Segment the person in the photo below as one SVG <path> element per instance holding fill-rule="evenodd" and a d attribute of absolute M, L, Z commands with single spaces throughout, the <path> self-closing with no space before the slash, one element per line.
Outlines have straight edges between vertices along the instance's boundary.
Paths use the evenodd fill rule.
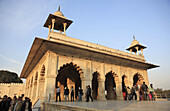
<path fill-rule="evenodd" d="M 8 111 L 10 106 L 9 103 L 8 98 L 7 100 L 7 95 L 4 95 L 4 96 L 1 102 L 0 107 L 1 111 Z"/>
<path fill-rule="evenodd" d="M 21 108 L 22 110 L 23 100 L 22 102 L 22 97 L 19 97 L 18 100 L 19 101 L 15 104 L 14 111 L 22 111 Z"/>
<path fill-rule="evenodd" d="M 127 90 L 125 85 L 123 89 L 122 87 L 122 89 L 124 100 L 127 100 Z"/>
<path fill-rule="evenodd" d="M 143 98 L 143 100 L 147 100 L 148 96 L 148 86 L 144 83 L 146 82 L 143 82 L 142 86 L 142 90 L 143 94 L 142 92 Z"/>
<path fill-rule="evenodd" d="M 32 107 L 31 109 L 32 105 L 32 103 L 29 98 L 26 98 L 26 100 L 23 104 L 21 110 L 22 111 L 32 111 Z"/>
<path fill-rule="evenodd" d="M 116 87 L 113 88 L 114 94 L 116 97 Z"/>
<path fill-rule="evenodd" d="M 153 95 L 154 91 L 153 86 L 151 83 L 149 89 L 149 94 L 151 95 L 151 99 L 152 101 L 155 100 L 154 93 Z"/>
<path fill-rule="evenodd" d="M 73 101 L 74 103 L 74 90 L 72 85 L 71 90 L 71 103 Z"/>
<path fill-rule="evenodd" d="M 18 101 L 16 96 L 14 96 L 12 101 L 11 102 L 11 111 L 14 111 L 14 107 L 17 102 Z"/>
<path fill-rule="evenodd" d="M 137 100 L 136 89 L 135 91 L 135 86 L 136 85 L 132 86 L 131 91 L 131 100 L 133 100 L 133 95 L 135 95 L 135 100 Z"/>
<path fill-rule="evenodd" d="M 68 87 L 65 87 L 64 93 L 65 97 L 65 102 L 67 99 L 69 103 L 69 91 Z"/>
<path fill-rule="evenodd" d="M 139 101 L 142 101 L 144 97 L 144 93 L 142 89 L 142 85 L 140 85 L 139 94 Z"/>
<path fill-rule="evenodd" d="M 26 96 L 24 101 L 23 99 L 23 103 L 26 102 L 27 98 Z M 23 97 L 22 96 L 22 98 L 23 98 Z"/>
<path fill-rule="evenodd" d="M 11 98 L 10 96 L 9 98 L 8 96 L 7 101 L 9 107 L 10 109 L 12 99 Z"/>
<path fill-rule="evenodd" d="M 88 85 L 87 94 L 87 98 L 86 102 L 89 102 L 89 97 L 93 103 L 93 99 L 91 95 L 91 90 L 90 85 Z"/>
<path fill-rule="evenodd" d="M 140 99 L 139 95 L 140 97 L 139 92 L 140 85 L 136 83 L 135 86 L 135 90 L 137 98 L 137 100 L 140 100 L 139 97 Z"/>
<path fill-rule="evenodd" d="M 87 96 L 88 86 L 86 86 L 85 94 L 86 102 L 87 100 Z"/>
<path fill-rule="evenodd" d="M 61 103 L 60 91 L 60 89 L 57 85 L 56 92 L 56 103 L 59 96 L 59 100 Z"/>
<path fill-rule="evenodd" d="M 131 100 L 131 90 L 128 85 L 127 90 L 127 94 L 128 100 Z"/>
<path fill-rule="evenodd" d="M 82 90 L 80 86 L 78 92 L 79 97 L 78 101 L 82 101 L 83 90 Z"/>

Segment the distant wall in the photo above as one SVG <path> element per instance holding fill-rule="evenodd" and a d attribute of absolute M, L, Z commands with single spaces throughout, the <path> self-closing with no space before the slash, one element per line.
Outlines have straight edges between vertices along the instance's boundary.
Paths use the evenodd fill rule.
<path fill-rule="evenodd" d="M 0 83 L 0 95 L 1 99 L 4 95 L 6 95 L 13 98 L 14 95 L 18 96 L 16 97 L 21 96 L 21 94 L 25 94 L 25 83 Z"/>

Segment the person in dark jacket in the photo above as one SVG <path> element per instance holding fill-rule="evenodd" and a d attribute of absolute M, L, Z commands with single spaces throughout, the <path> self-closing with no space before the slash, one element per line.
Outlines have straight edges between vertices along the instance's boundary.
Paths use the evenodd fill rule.
<path fill-rule="evenodd" d="M 26 101 L 23 103 L 21 111 L 32 111 L 32 103 L 29 98 L 26 98 Z"/>
<path fill-rule="evenodd" d="M 137 100 L 136 89 L 135 91 L 135 86 L 136 85 L 132 86 L 131 91 L 131 98 L 133 101 L 133 97 L 135 94 L 135 100 Z"/>
<path fill-rule="evenodd" d="M 82 99 L 83 91 L 81 87 L 79 87 L 78 93 L 79 97 L 78 101 L 82 101 Z"/>
<path fill-rule="evenodd" d="M 86 102 L 89 102 L 89 98 L 90 96 L 92 103 L 93 101 L 93 99 L 91 95 L 91 90 L 90 85 L 88 85 L 87 94 L 87 98 Z"/>
<path fill-rule="evenodd" d="M 67 101 L 67 99 L 69 103 L 69 90 L 68 87 L 65 87 L 64 91 L 65 101 Z"/>
<path fill-rule="evenodd" d="M 6 96 L 5 94 L 1 102 L 0 107 L 0 111 L 8 111 L 10 106 L 10 104 L 7 98 L 7 94 Z"/>
<path fill-rule="evenodd" d="M 56 92 L 56 103 L 59 96 L 59 101 L 61 102 L 60 92 L 61 92 L 59 87 L 57 85 Z"/>
<path fill-rule="evenodd" d="M 143 94 L 143 100 L 147 100 L 149 96 L 148 95 L 148 87 L 145 83 L 144 81 L 142 87 L 142 93 L 143 91 L 142 96 Z"/>
<path fill-rule="evenodd" d="M 74 103 L 74 90 L 72 85 L 71 90 L 71 103 L 73 101 Z"/>

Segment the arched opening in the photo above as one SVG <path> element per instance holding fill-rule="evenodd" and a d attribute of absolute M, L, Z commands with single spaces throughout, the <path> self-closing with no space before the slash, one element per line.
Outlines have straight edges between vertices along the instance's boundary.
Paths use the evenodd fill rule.
<path fill-rule="evenodd" d="M 37 97 L 41 99 L 43 99 L 44 93 L 44 89 L 45 79 L 45 75 L 46 69 L 45 65 L 42 65 L 42 66 L 40 73 L 39 77 L 40 75 L 39 80 L 39 82 L 38 80 L 39 84 L 38 89 L 37 88 L 38 92 L 38 93 Z"/>
<path fill-rule="evenodd" d="M 124 92 L 125 91 L 126 81 L 124 80 L 128 77 L 125 75 L 123 75 L 122 78 L 122 91 Z"/>
<path fill-rule="evenodd" d="M 133 76 L 133 85 L 134 85 L 138 84 L 136 85 L 140 84 L 141 85 L 143 80 L 144 80 L 143 76 L 141 74 L 137 73 Z"/>
<path fill-rule="evenodd" d="M 38 77 L 38 72 L 36 72 L 35 78 L 35 82 L 33 83 L 37 83 Z"/>
<path fill-rule="evenodd" d="M 30 78 L 27 83 L 27 88 L 26 95 L 28 96 L 29 95 L 30 83 Z"/>
<path fill-rule="evenodd" d="M 30 88 L 29 97 L 33 96 L 32 95 L 32 91 L 33 83 L 33 77 L 32 75 L 31 82 Z"/>
<path fill-rule="evenodd" d="M 58 74 L 56 78 L 56 87 L 59 86 L 61 91 L 61 98 L 63 101 L 64 97 L 64 87 L 69 87 L 67 88 L 71 89 L 72 85 L 75 90 L 75 99 L 77 99 L 78 93 L 78 88 L 82 86 L 81 85 L 80 73 L 82 73 L 80 67 L 75 64 L 72 63 L 72 61 L 69 65 L 68 62 L 65 66 L 64 64 L 63 67 L 60 67 L 60 71 L 59 69 Z"/>
<path fill-rule="evenodd" d="M 41 78 L 39 79 L 44 80 L 45 80 L 45 65 L 43 65 L 41 69 L 41 73 L 40 74 Z"/>
<path fill-rule="evenodd" d="M 32 75 L 31 83 L 31 87 L 32 87 L 33 81 L 33 77 Z"/>
<path fill-rule="evenodd" d="M 116 74 L 115 73 L 111 71 L 112 72 L 107 73 L 105 77 L 105 87 L 106 95 L 106 99 L 111 100 L 115 100 L 116 98 L 116 89 L 115 76 Z"/>
<path fill-rule="evenodd" d="M 99 73 L 98 72 L 94 72 L 93 75 L 92 84 L 92 88 L 93 92 L 92 90 L 92 95 L 93 99 L 98 99 L 98 83 Z"/>

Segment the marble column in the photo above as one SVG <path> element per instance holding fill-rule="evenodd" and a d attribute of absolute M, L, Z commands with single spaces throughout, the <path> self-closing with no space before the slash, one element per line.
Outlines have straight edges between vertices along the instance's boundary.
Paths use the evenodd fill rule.
<path fill-rule="evenodd" d="M 123 100 L 122 87 L 122 82 L 120 81 L 115 81 L 116 83 L 116 90 L 117 100 Z"/>
<path fill-rule="evenodd" d="M 49 35 L 51 31 L 51 25 L 48 25 L 49 29 Z"/>
<path fill-rule="evenodd" d="M 98 91 L 99 96 L 98 94 L 98 100 L 106 100 L 105 95 L 105 80 L 99 79 L 98 81 L 98 85 L 99 85 L 98 89 L 99 93 Z"/>
<path fill-rule="evenodd" d="M 142 56 L 144 56 L 143 52 L 143 48 L 142 50 L 141 48 Z"/>
<path fill-rule="evenodd" d="M 34 82 L 33 87 L 32 96 L 32 100 L 33 102 L 36 98 L 36 94 L 37 86 L 37 82 Z"/>
<path fill-rule="evenodd" d="M 55 19 L 52 19 L 52 32 L 54 29 Z"/>
<path fill-rule="evenodd" d="M 139 54 L 138 47 L 136 47 L 137 53 L 138 56 Z"/>
<path fill-rule="evenodd" d="M 57 73 L 56 68 L 57 70 L 56 66 L 57 68 L 57 55 L 54 53 L 50 51 L 48 53 L 47 61 L 48 61 L 46 65 L 47 69 L 46 72 L 47 70 L 45 78 L 44 90 L 44 94 L 43 101 L 48 101 L 50 97 L 50 101 L 55 101 L 55 89 L 56 75 L 57 77 L 56 71 Z"/>
<path fill-rule="evenodd" d="M 64 35 L 65 33 L 67 23 L 63 23 L 64 29 Z"/>

